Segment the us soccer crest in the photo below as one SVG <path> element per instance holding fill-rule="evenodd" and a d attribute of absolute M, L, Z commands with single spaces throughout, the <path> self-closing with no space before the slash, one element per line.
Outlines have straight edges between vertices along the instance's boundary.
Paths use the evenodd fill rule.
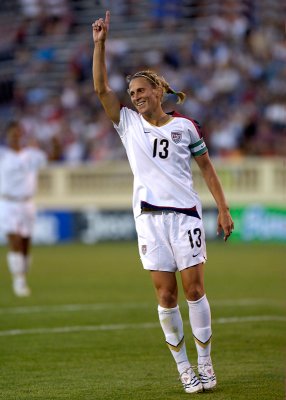
<path fill-rule="evenodd" d="M 177 144 L 181 141 L 182 137 L 182 131 L 173 131 L 175 132 L 171 132 L 171 137 L 174 143 L 175 142 Z"/>
<path fill-rule="evenodd" d="M 142 245 L 141 248 L 143 256 L 144 255 L 146 254 L 147 250 L 147 245 Z"/>

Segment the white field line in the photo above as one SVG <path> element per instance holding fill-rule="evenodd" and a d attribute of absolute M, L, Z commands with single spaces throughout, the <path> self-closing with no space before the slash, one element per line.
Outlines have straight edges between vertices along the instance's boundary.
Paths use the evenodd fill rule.
<path fill-rule="evenodd" d="M 120 308 L 120 309 L 141 308 L 146 308 L 151 305 L 147 303 L 117 303 L 119 304 L 111 303 L 97 303 L 95 304 L 65 304 L 61 305 L 39 306 L 33 306 L 4 308 L 0 308 L 0 314 L 20 314 L 43 313 L 51 313 L 68 312 L 91 311 L 97 311 Z"/>
<path fill-rule="evenodd" d="M 95 304 L 69 304 L 44 306 L 30 306 L 16 307 L 0 308 L 0 315 L 7 314 L 21 314 L 44 313 L 76 312 L 85 311 L 99 311 L 111 309 L 115 309 L 118 307 L 121 309 L 148 308 L 155 305 L 152 303 L 97 303 Z M 286 305 L 286 304 L 281 301 L 270 299 L 258 299 L 252 298 L 254 299 L 220 300 L 215 300 L 210 302 L 211 306 L 218 307 L 240 307 L 259 306 L 263 307 L 268 306 L 275 306 L 282 307 Z"/>
<path fill-rule="evenodd" d="M 160 328 L 159 322 L 154 323 L 130 324 L 117 324 L 103 325 L 81 326 L 72 326 L 49 328 L 18 329 L 7 330 L 5 331 L 0 331 L 0 337 L 27 335 L 48 334 L 63 333 L 84 332 L 91 331 L 89 332 L 108 331 L 135 330 Z M 220 318 L 212 320 L 212 324 L 227 324 L 259 322 L 286 322 L 286 316 L 264 315 L 266 316 L 254 316 L 240 317 Z"/>

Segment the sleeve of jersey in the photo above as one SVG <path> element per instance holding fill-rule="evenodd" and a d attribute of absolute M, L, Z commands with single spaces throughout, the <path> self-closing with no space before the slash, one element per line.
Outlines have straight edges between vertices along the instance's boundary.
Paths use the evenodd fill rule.
<path fill-rule="evenodd" d="M 191 127 L 189 129 L 191 143 L 189 146 L 191 152 L 194 157 L 199 156 L 207 152 L 208 150 L 203 138 L 199 124 L 195 124 L 191 123 Z"/>
<path fill-rule="evenodd" d="M 122 106 L 120 110 L 120 120 L 118 125 L 117 126 L 114 122 L 113 125 L 115 129 L 118 133 L 121 138 L 124 136 L 128 126 L 130 122 L 130 115 L 132 112 L 131 110 L 126 107 Z"/>

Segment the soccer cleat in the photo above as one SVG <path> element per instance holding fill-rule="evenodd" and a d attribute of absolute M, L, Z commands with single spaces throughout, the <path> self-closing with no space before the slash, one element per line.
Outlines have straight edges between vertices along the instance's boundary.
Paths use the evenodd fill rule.
<path fill-rule="evenodd" d="M 186 393 L 195 393 L 202 392 L 203 388 L 202 384 L 191 367 L 188 368 L 188 369 L 183 372 L 180 376 L 180 379 L 182 383 L 184 389 Z"/>
<path fill-rule="evenodd" d="M 30 296 L 31 292 L 28 286 L 24 275 L 18 275 L 14 277 L 13 282 L 13 286 L 14 294 L 19 297 L 26 297 Z"/>
<path fill-rule="evenodd" d="M 214 389 L 215 388 L 217 383 L 216 379 L 216 375 L 215 375 L 212 363 L 211 358 L 208 358 L 206 362 L 202 364 L 198 364 L 198 371 L 200 380 L 205 391 Z"/>

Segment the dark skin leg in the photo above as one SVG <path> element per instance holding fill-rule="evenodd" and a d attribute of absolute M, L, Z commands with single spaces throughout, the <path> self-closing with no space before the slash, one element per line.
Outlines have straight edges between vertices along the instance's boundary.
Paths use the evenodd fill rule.
<path fill-rule="evenodd" d="M 10 251 L 17 252 L 18 252 L 24 255 L 25 257 L 29 255 L 31 241 L 31 237 L 23 237 L 17 234 L 8 234 L 7 236 L 8 244 Z"/>
<path fill-rule="evenodd" d="M 30 251 L 31 242 L 31 238 L 29 237 L 24 237 L 26 238 L 22 238 L 22 246 L 23 250 L 23 254 L 26 258 L 29 255 Z"/>

